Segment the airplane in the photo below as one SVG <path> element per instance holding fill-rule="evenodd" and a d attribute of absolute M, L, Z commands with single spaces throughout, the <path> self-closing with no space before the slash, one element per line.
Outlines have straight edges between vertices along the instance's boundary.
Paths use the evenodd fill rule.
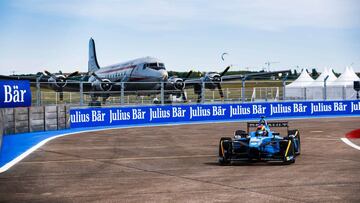
<path fill-rule="evenodd" d="M 214 72 L 208 72 L 203 77 L 194 79 L 189 79 L 193 71 L 190 71 L 185 78 L 181 78 L 174 76 L 170 78 L 164 64 L 161 60 L 153 57 L 144 57 L 117 64 L 101 67 L 99 65 L 96 54 L 95 41 L 90 37 L 89 44 L 88 73 L 80 79 L 83 81 L 83 92 L 90 94 L 92 102 L 96 102 L 98 97 L 102 97 L 102 101 L 103 105 L 111 95 L 120 94 L 121 88 L 128 94 L 147 95 L 160 93 L 163 82 L 165 93 L 165 100 L 171 102 L 169 98 L 172 93 L 186 102 L 187 100 L 185 92 L 185 88 L 194 88 L 194 93 L 198 95 L 197 103 L 201 101 L 202 93 L 202 82 L 205 82 L 205 88 L 213 90 L 217 88 L 222 99 L 224 96 L 221 86 L 222 81 L 238 80 L 240 79 L 274 75 L 278 74 L 289 73 L 291 70 L 253 73 L 242 75 L 235 75 L 225 76 L 231 66 L 226 67 L 224 71 L 220 73 Z M 50 88 L 60 93 L 60 100 L 62 100 L 64 91 L 71 91 L 80 92 L 79 80 L 73 79 L 80 74 L 78 70 L 66 76 L 60 72 L 58 75 L 45 70 L 43 75 L 39 78 L 23 76 L 0 76 L 0 79 L 24 79 L 33 82 L 37 81 L 50 83 Z"/>

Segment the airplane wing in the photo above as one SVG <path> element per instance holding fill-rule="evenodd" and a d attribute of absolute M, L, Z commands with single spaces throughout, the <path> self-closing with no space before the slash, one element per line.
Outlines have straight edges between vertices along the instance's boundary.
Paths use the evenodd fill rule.
<path fill-rule="evenodd" d="M 49 82 L 50 77 L 52 76 L 42 75 L 27 75 L 23 76 L 17 75 L 10 76 L 0 75 L 0 80 L 27 80 L 29 81 L 31 86 L 36 87 L 36 82 L 39 82 L 41 88 L 49 89 L 57 91 L 55 84 L 55 81 Z M 75 80 L 71 78 L 66 81 L 66 86 L 62 87 L 62 91 L 79 91 L 80 87 L 79 82 L 79 80 Z M 85 91 L 90 91 L 91 89 L 91 84 L 89 83 L 83 83 L 84 92 Z M 49 83 L 50 84 L 54 84 L 54 87 L 50 87 Z"/>
<path fill-rule="evenodd" d="M 36 75 L 23 76 L 19 76 L 15 75 L 11 76 L 0 75 L 0 80 L 27 80 L 31 82 L 36 82 L 36 78 L 37 79 Z M 44 78 L 43 76 L 39 82 L 47 82 L 49 78 L 48 76 L 44 76 Z"/>
<path fill-rule="evenodd" d="M 233 81 L 237 80 L 248 79 L 261 78 L 271 76 L 276 76 L 280 74 L 286 75 L 284 74 L 290 73 L 290 70 L 282 70 L 282 71 L 262 72 L 235 75 L 221 76 L 220 75 L 221 79 L 220 81 Z M 214 76 L 206 78 L 206 75 L 205 77 L 192 79 L 188 79 L 185 81 L 184 81 L 186 85 L 185 88 L 190 88 L 194 86 L 195 85 L 201 85 L 202 81 L 207 82 L 205 83 L 218 82 L 211 79 L 215 77 Z"/>
<path fill-rule="evenodd" d="M 215 90 L 213 89 L 218 89 L 221 98 L 225 97 L 224 96 L 221 85 L 221 81 L 245 80 L 249 79 L 260 78 L 271 76 L 280 75 L 280 74 L 284 75 L 290 73 L 290 70 L 286 70 L 269 72 L 263 72 L 235 75 L 231 75 L 225 76 L 225 74 L 229 69 L 231 67 L 227 67 L 221 74 L 212 72 L 211 73 L 207 73 L 204 77 L 193 79 L 188 79 L 184 80 L 185 87 L 183 88 L 194 88 L 194 93 L 198 95 L 197 103 L 201 101 L 202 93 L 202 82 L 205 82 L 205 88 Z M 183 96 L 184 100 L 186 100 L 186 96 Z M 184 95 L 183 92 L 182 95 Z"/>
<path fill-rule="evenodd" d="M 241 75 L 234 75 L 224 76 L 222 77 L 222 81 L 227 81 L 236 80 L 241 79 L 239 80 L 245 79 L 249 79 L 265 77 L 272 76 L 279 76 L 277 75 L 281 74 L 283 75 L 292 72 L 289 70 L 284 70 L 280 71 L 264 72 L 252 73 Z"/>

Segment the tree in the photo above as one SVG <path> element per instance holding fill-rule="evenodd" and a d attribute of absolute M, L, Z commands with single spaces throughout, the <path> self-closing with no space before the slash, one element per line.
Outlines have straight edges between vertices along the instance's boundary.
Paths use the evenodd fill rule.
<path fill-rule="evenodd" d="M 333 74 L 337 77 L 338 77 L 342 74 L 336 72 L 332 69 Z"/>
<path fill-rule="evenodd" d="M 315 68 L 313 68 L 311 73 L 311 77 L 314 79 L 316 79 L 319 75 L 319 74 Z"/>

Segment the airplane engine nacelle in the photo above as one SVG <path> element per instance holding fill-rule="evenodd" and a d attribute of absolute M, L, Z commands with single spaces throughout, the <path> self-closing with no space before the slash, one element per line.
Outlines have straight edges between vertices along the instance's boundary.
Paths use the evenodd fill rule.
<path fill-rule="evenodd" d="M 220 84 L 222 82 L 222 78 L 221 78 L 220 74 L 216 73 L 209 73 L 207 74 L 206 74 L 204 79 L 206 88 L 213 89 L 215 89 L 219 83 Z"/>
<path fill-rule="evenodd" d="M 59 90 L 65 87 L 67 83 L 66 77 L 63 75 L 55 75 L 56 79 L 52 77 L 51 77 L 48 79 L 49 85 L 52 89 Z"/>
<path fill-rule="evenodd" d="M 112 85 L 113 86 L 111 81 L 107 79 L 102 79 L 102 81 L 99 81 L 97 80 L 92 83 L 92 86 L 96 89 L 94 90 L 101 91 L 110 91 L 112 89 Z"/>
<path fill-rule="evenodd" d="M 168 79 L 168 85 L 169 83 L 172 88 L 170 89 L 179 90 L 183 90 L 185 88 L 185 84 L 183 80 L 184 79 L 173 77 L 172 77 Z"/>

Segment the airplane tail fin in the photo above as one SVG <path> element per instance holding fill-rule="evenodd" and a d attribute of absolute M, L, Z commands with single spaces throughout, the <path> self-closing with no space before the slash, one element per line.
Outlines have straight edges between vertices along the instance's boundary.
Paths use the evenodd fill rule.
<path fill-rule="evenodd" d="M 97 60 L 95 47 L 95 43 L 93 39 L 91 38 L 90 37 L 89 44 L 89 53 L 88 66 L 88 70 L 89 72 L 93 72 L 99 69 L 100 69 L 100 67 Z"/>

